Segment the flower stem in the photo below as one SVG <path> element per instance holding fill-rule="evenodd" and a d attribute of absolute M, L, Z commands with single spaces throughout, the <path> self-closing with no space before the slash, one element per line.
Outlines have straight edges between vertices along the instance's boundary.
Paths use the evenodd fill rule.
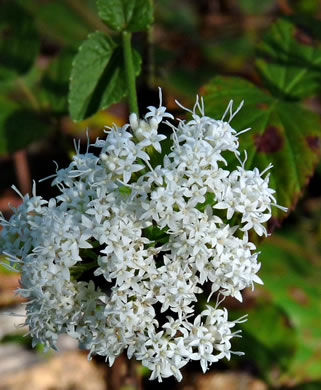
<path fill-rule="evenodd" d="M 128 96 L 130 112 L 135 113 L 139 116 L 138 106 L 137 102 L 136 85 L 135 81 L 136 77 L 134 69 L 132 54 L 131 43 L 131 33 L 126 31 L 122 31 L 122 42 L 125 65 L 127 79 L 128 91 Z"/>

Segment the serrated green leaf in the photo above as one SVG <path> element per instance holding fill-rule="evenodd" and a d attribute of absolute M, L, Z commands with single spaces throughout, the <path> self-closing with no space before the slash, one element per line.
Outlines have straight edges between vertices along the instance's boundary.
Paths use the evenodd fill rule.
<path fill-rule="evenodd" d="M 317 47 L 308 38 L 306 34 L 301 32 L 291 23 L 284 19 L 272 24 L 260 45 L 258 47 L 258 53 L 259 57 L 256 63 L 259 72 L 266 86 L 271 90 L 272 94 L 287 100 L 297 100 L 308 96 L 312 96 L 319 92 L 321 83 L 321 48 Z"/>
<path fill-rule="evenodd" d="M 204 95 L 206 114 L 217 119 L 221 118 L 229 101 L 233 98 L 235 109 L 243 99 L 245 102 L 243 107 L 230 124 L 238 131 L 250 127 L 250 131 L 240 135 L 240 151 L 247 150 L 248 158 L 245 166 L 247 170 L 257 167 L 262 171 L 271 163 L 275 166 L 270 170 L 270 185 L 276 192 L 277 203 L 285 207 L 293 208 L 304 187 L 311 176 L 320 154 L 321 125 L 318 115 L 306 110 L 299 103 L 291 103 L 279 100 L 267 94 L 248 81 L 238 78 L 216 77 L 201 90 Z M 272 214 L 280 220 L 285 216 L 284 212 L 274 207 Z M 235 158 L 226 155 L 230 160 L 232 164 L 237 164 Z"/>
<path fill-rule="evenodd" d="M 79 48 L 72 65 L 72 70 L 70 80 L 69 103 L 69 108 L 72 119 L 78 121 L 87 117 L 94 113 L 94 111 L 90 109 L 90 104 L 96 89 L 108 88 L 108 85 L 102 85 L 101 79 L 107 66 L 111 63 L 111 59 L 116 46 L 113 40 L 100 31 L 89 35 L 87 40 L 83 42 Z"/>
<path fill-rule="evenodd" d="M 17 104 L 0 96 L 0 154 L 12 153 L 27 146 L 33 142 L 46 136 L 50 133 L 52 129 L 46 120 L 41 116 L 35 112 L 21 107 Z"/>
<path fill-rule="evenodd" d="M 108 37 L 103 33 L 97 32 L 90 35 L 86 41 L 81 45 L 73 63 L 71 75 L 69 95 L 69 109 L 72 119 L 76 121 L 82 120 L 111 105 L 121 100 L 127 93 L 126 75 L 124 67 L 122 50 Z M 140 71 L 141 58 L 137 52 L 133 50 L 133 59 L 136 76 Z"/>
<path fill-rule="evenodd" d="M 144 30 L 153 22 L 153 8 L 151 0 L 97 0 L 97 7 L 99 16 L 106 24 L 111 29 L 118 32 L 124 31 L 135 32 Z"/>
<path fill-rule="evenodd" d="M 30 68 L 34 62 L 35 58 L 38 53 L 40 45 L 39 37 L 32 18 L 25 10 L 13 2 L 6 2 L 1 6 L 0 21 L 0 77 L 11 78 L 16 74 L 20 75 L 26 73 Z"/>
<path fill-rule="evenodd" d="M 69 81 L 73 59 L 76 53 L 74 49 L 64 49 L 50 64 L 44 74 L 42 81 L 42 89 L 41 91 L 42 97 L 53 111 L 59 113 L 68 113 L 68 101 L 67 97 L 68 95 Z"/>

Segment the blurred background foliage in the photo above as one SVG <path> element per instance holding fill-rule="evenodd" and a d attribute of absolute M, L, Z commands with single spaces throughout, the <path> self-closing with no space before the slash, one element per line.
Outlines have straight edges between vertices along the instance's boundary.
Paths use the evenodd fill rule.
<path fill-rule="evenodd" d="M 157 86 L 161 86 L 169 109 L 180 114 L 175 99 L 187 106 L 192 106 L 197 92 L 204 96 L 206 114 L 217 118 L 221 117 L 229 100 L 233 99 L 236 105 L 245 100 L 244 106 L 231 125 L 238 131 L 251 126 L 251 131 L 240 136 L 240 148 L 248 151 L 246 167 L 264 169 L 272 161 L 271 185 L 276 191 L 278 203 L 290 208 L 292 214 L 282 222 L 285 214 L 276 208 L 269 226 L 270 231 L 282 225 L 272 236 L 259 244 L 262 266 L 260 275 L 265 284 L 254 291 L 246 291 L 243 306 L 231 299 L 226 302 L 234 318 L 249 313 L 249 321 L 242 324 L 243 338 L 234 343 L 234 350 L 246 351 L 246 357 L 234 359 L 212 368 L 244 370 L 260 378 L 271 388 L 289 387 L 299 390 L 321 389 L 321 166 L 319 162 L 321 129 L 321 4 L 319 0 L 158 0 L 155 4 L 155 24 L 147 32 L 134 34 L 134 45 L 142 58 L 138 87 L 139 103 L 142 114 L 147 105 L 158 104 Z M 0 0 L 0 162 L 1 166 L 0 209 L 9 215 L 8 202 L 16 206 L 19 201 L 9 187 L 15 183 L 22 192 L 30 191 L 32 177 L 36 180 L 51 174 L 54 170 L 53 159 L 61 166 L 69 162 L 72 151 L 72 139 L 76 136 L 86 141 L 85 130 L 89 129 L 90 139 L 103 135 L 104 125 L 125 124 L 129 113 L 124 99 L 87 118 L 86 114 L 79 114 L 77 124 L 70 119 L 68 103 L 69 83 L 73 60 L 81 44 L 94 30 L 113 35 L 98 17 L 95 0 Z M 54 196 L 53 190 L 48 182 L 38 184 L 38 192 L 44 196 Z M 77 74 L 79 84 L 94 76 L 89 57 L 87 74 Z M 83 103 L 88 97 L 76 92 L 78 102 Z M 2 270 L 0 277 L 8 277 Z"/>

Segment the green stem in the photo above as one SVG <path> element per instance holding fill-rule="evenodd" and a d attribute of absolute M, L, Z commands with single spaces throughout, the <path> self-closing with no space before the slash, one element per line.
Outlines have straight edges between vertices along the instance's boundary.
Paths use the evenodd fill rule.
<path fill-rule="evenodd" d="M 135 113 L 139 116 L 138 106 L 137 102 L 136 85 L 136 77 L 134 69 L 132 54 L 131 43 L 131 33 L 126 31 L 122 31 L 122 42 L 125 65 L 127 79 L 128 91 L 128 96 L 130 112 Z"/>
<path fill-rule="evenodd" d="M 154 48 L 154 26 L 152 23 L 148 28 L 146 33 L 147 41 L 147 50 L 146 48 L 147 54 L 147 86 L 151 89 L 155 89 L 156 84 L 155 79 L 155 69 Z M 154 2 L 155 1 L 151 0 L 152 5 L 154 8 Z"/>

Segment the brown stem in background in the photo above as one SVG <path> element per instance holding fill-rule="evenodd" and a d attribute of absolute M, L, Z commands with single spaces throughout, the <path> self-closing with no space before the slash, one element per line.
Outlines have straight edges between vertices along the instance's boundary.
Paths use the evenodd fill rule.
<path fill-rule="evenodd" d="M 32 189 L 30 171 L 27 156 L 26 150 L 21 150 L 14 153 L 13 157 L 15 168 L 16 175 L 18 183 L 18 187 L 22 194 L 30 193 L 31 195 L 31 187 Z"/>
<path fill-rule="evenodd" d="M 293 14 L 293 11 L 289 4 L 287 0 L 278 0 L 277 2 L 281 11 L 286 15 L 290 15 Z"/>
<path fill-rule="evenodd" d="M 127 367 L 128 371 L 127 372 L 127 376 L 125 379 L 125 385 L 126 389 L 141 390 L 142 386 L 141 381 L 141 377 L 138 373 L 137 367 L 137 363 L 135 359 L 127 359 Z"/>
<path fill-rule="evenodd" d="M 17 84 L 20 89 L 24 94 L 30 103 L 33 109 L 34 109 L 37 111 L 41 110 L 40 109 L 40 105 L 38 101 L 35 96 L 26 84 L 22 78 L 18 78 L 16 81 Z"/>
<path fill-rule="evenodd" d="M 125 354 L 120 354 L 122 355 L 118 356 L 113 365 L 108 371 L 107 382 L 107 390 L 142 390 L 141 376 L 138 373 L 137 367 L 137 363 L 135 359 L 128 359 Z"/>
<path fill-rule="evenodd" d="M 126 370 L 126 363 L 125 356 L 121 353 L 116 359 L 114 363 L 110 368 L 108 371 L 107 384 L 107 389 L 110 390 L 120 390 Z"/>
<path fill-rule="evenodd" d="M 232 8 L 232 4 L 231 4 L 230 0 L 218 0 L 220 10 L 222 14 L 226 14 L 231 12 Z"/>
<path fill-rule="evenodd" d="M 109 32 L 108 28 L 106 26 L 89 8 L 85 6 L 84 2 L 77 0 L 66 0 L 66 1 L 72 10 L 76 13 L 87 23 L 87 25 L 97 30 L 101 30 L 105 32 Z"/>

